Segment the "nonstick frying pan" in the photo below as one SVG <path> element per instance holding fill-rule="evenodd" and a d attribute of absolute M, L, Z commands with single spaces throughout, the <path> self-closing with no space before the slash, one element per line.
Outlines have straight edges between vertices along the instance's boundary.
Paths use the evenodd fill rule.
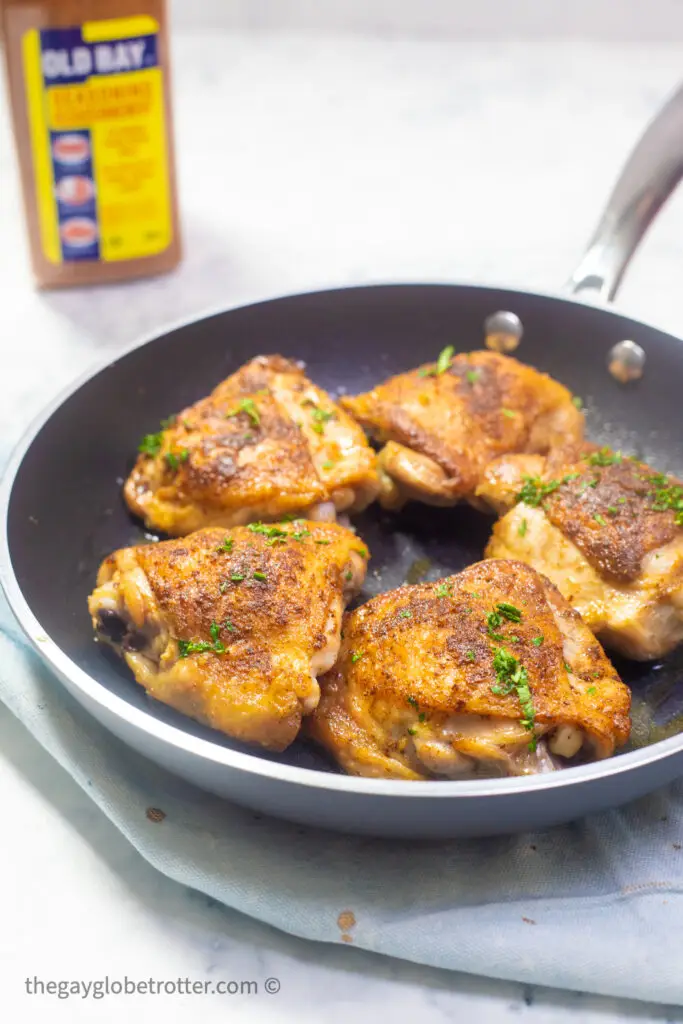
<path fill-rule="evenodd" d="M 659 664 L 616 663 L 634 695 L 634 732 L 631 748 L 610 760 L 537 777 L 491 780 L 416 783 L 348 777 L 337 772 L 321 753 L 299 741 L 280 756 L 254 750 L 199 725 L 148 698 L 122 663 L 94 643 L 86 603 L 101 559 L 113 549 L 150 539 L 124 509 L 120 486 L 131 465 L 139 438 L 170 413 L 193 402 L 255 354 L 276 352 L 306 361 L 311 378 L 331 392 L 357 392 L 437 354 L 448 343 L 463 351 L 482 346 L 484 319 L 497 310 L 513 311 L 525 326 L 518 357 L 553 375 L 586 400 L 590 436 L 643 457 L 666 472 L 683 473 L 680 415 L 683 390 L 683 342 L 648 326 L 571 297 L 572 292 L 610 301 L 643 232 L 677 182 L 683 167 L 683 90 L 672 99 L 646 131 L 618 181 L 605 214 L 565 298 L 485 287 L 426 285 L 360 287 L 298 295 L 226 311 L 181 326 L 137 346 L 60 395 L 31 428 L 12 457 L 1 488 L 0 574 L 9 602 L 32 644 L 74 697 L 106 727 L 138 751 L 198 785 L 260 811 L 308 824 L 375 835 L 421 838 L 482 835 L 541 828 L 636 798 L 682 774 L 683 650 Z M 492 520 L 468 508 L 438 509 L 412 504 L 396 515 L 372 507 L 354 522 L 373 555 L 364 597 L 400 584 L 408 577 L 436 578 L 480 559 Z M 626 386 L 617 382 L 605 368 L 611 347 L 626 338 L 641 345 L 647 356 L 643 379 Z"/>

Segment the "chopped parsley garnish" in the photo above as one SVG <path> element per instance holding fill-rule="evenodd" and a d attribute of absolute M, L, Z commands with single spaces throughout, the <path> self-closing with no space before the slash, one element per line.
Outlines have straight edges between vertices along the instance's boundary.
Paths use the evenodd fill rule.
<path fill-rule="evenodd" d="M 311 399 L 306 399 L 301 402 L 302 407 L 306 407 L 311 410 L 310 414 L 313 421 L 312 429 L 317 433 L 323 435 L 325 424 L 336 417 L 336 413 L 326 411 L 317 406 Z"/>
<path fill-rule="evenodd" d="M 566 662 L 565 661 L 564 666 L 565 670 L 569 673 L 573 672 L 571 665 L 570 665 Z"/>
<path fill-rule="evenodd" d="M 236 631 L 236 627 L 234 625 L 230 620 L 226 620 L 223 627 L 229 631 L 234 632 Z"/>
<path fill-rule="evenodd" d="M 526 535 L 528 527 L 527 518 L 523 518 L 518 527 L 518 531 L 517 532 L 519 537 L 523 537 Z"/>
<path fill-rule="evenodd" d="M 590 695 L 592 695 L 596 693 L 596 688 L 595 686 L 591 686 L 587 688 L 586 693 Z"/>
<path fill-rule="evenodd" d="M 544 636 L 540 635 L 532 639 L 532 641 L 531 641 L 533 645 L 539 647 L 543 644 L 544 640 Z"/>
<path fill-rule="evenodd" d="M 502 625 L 502 616 L 497 612 L 491 612 L 487 617 L 487 630 L 490 637 L 495 640 L 502 641 L 506 639 L 502 634 L 496 632 L 496 629 Z"/>
<path fill-rule="evenodd" d="M 347 570 L 345 574 L 345 579 L 350 582 L 353 578 L 353 573 L 351 570 Z"/>
<path fill-rule="evenodd" d="M 507 408 L 503 408 L 501 409 L 502 415 L 503 415 L 508 418 L 515 418 L 516 414 L 514 411 Z"/>
<path fill-rule="evenodd" d="M 450 345 L 444 348 L 439 354 L 436 365 L 436 375 L 439 376 L 446 372 L 450 367 L 455 351 L 454 346 Z"/>
<path fill-rule="evenodd" d="M 150 457 L 158 456 L 163 443 L 163 436 L 162 431 L 154 434 L 148 434 L 144 436 L 138 447 L 139 452 Z"/>
<path fill-rule="evenodd" d="M 505 602 L 501 602 L 496 605 L 497 612 L 509 621 L 517 623 L 521 622 L 522 616 L 521 610 L 511 604 Z"/>
<path fill-rule="evenodd" d="M 270 525 L 259 522 L 248 524 L 248 529 L 253 533 L 261 534 L 268 538 L 267 543 L 268 546 L 273 546 L 277 543 L 286 543 L 286 540 L 290 535 L 279 527 L 275 525 Z"/>
<path fill-rule="evenodd" d="M 301 541 L 306 537 L 311 535 L 311 531 L 307 529 L 302 529 L 295 532 L 291 535 L 294 540 Z"/>
<path fill-rule="evenodd" d="M 478 381 L 481 375 L 481 370 L 468 370 L 465 375 L 467 380 L 469 384 L 473 385 Z"/>
<path fill-rule="evenodd" d="M 523 476 L 524 483 L 522 488 L 516 497 L 517 502 L 522 502 L 532 507 L 537 507 L 542 504 L 545 498 L 552 494 L 566 483 L 576 478 L 577 474 L 569 474 L 559 480 L 552 480 L 544 483 L 539 477 Z"/>
<path fill-rule="evenodd" d="M 439 599 L 444 597 L 451 596 L 451 590 L 448 584 L 442 583 L 436 587 L 435 594 Z"/>
<path fill-rule="evenodd" d="M 652 510 L 660 512 L 669 511 L 674 512 L 676 525 L 683 526 L 683 486 L 672 483 L 669 477 L 664 474 L 657 474 L 647 480 L 655 488 L 647 494 L 652 501 Z"/>
<path fill-rule="evenodd" d="M 185 447 L 177 454 L 170 452 L 166 453 L 165 458 L 168 465 L 174 472 L 178 469 L 180 463 L 187 461 L 189 454 L 189 450 Z"/>
<path fill-rule="evenodd" d="M 491 688 L 494 694 L 507 695 L 515 691 L 521 707 L 522 715 L 520 721 L 524 728 L 533 733 L 535 722 L 535 710 L 529 684 L 527 671 L 513 654 L 504 647 L 494 648 L 493 668 L 496 674 L 497 684 Z M 528 747 L 532 751 L 536 749 L 536 737 L 533 736 Z"/>
<path fill-rule="evenodd" d="M 220 625 L 213 620 L 210 627 L 211 642 L 203 640 L 196 641 L 178 640 L 179 657 L 185 658 L 194 653 L 201 653 L 208 652 L 219 653 L 224 653 L 226 649 L 224 644 L 220 639 Z"/>
<path fill-rule="evenodd" d="M 322 539 L 317 539 L 313 542 L 318 545 L 330 545 L 331 541 Z"/>
<path fill-rule="evenodd" d="M 412 613 L 409 609 L 404 609 L 399 612 L 399 616 L 402 618 L 410 618 L 412 617 Z"/>
<path fill-rule="evenodd" d="M 264 572 L 260 571 L 253 571 L 253 579 L 263 582 L 267 581 L 267 576 Z"/>
<path fill-rule="evenodd" d="M 176 421 L 176 415 L 172 415 L 162 420 L 160 424 L 163 430 L 169 429 Z"/>
<path fill-rule="evenodd" d="M 418 719 L 420 723 L 424 723 L 426 719 L 426 713 L 422 712 L 418 715 Z"/>
<path fill-rule="evenodd" d="M 444 348 L 440 353 L 438 357 L 435 365 L 423 367 L 418 371 L 418 376 L 422 377 L 439 376 L 446 372 L 450 367 L 455 351 L 454 346 L 450 345 Z"/>
<path fill-rule="evenodd" d="M 243 573 L 236 572 L 230 575 L 230 581 L 237 583 L 243 581 L 247 576 Z"/>
<path fill-rule="evenodd" d="M 337 460 L 328 460 L 322 464 L 322 470 L 327 471 L 332 470 L 337 463 Z"/>
<path fill-rule="evenodd" d="M 598 524 L 603 527 L 607 525 L 606 521 L 603 516 L 596 512 L 593 517 Z"/>
<path fill-rule="evenodd" d="M 407 703 L 414 707 L 415 709 L 419 709 L 419 705 L 417 699 L 412 696 L 408 696 L 407 699 Z"/>
<path fill-rule="evenodd" d="M 185 418 L 182 422 L 186 430 L 191 430 L 192 428 L 192 423 L 186 419 Z"/>
<path fill-rule="evenodd" d="M 261 421 L 259 413 L 256 404 L 252 398 L 242 398 L 235 409 L 226 414 L 226 418 L 231 418 L 238 415 L 243 412 L 247 414 L 254 425 L 259 425 Z"/>
<path fill-rule="evenodd" d="M 474 651 L 470 650 L 466 652 L 466 659 L 469 661 L 474 662 L 476 659 L 476 655 Z"/>
<path fill-rule="evenodd" d="M 233 549 L 234 543 L 233 539 L 226 536 L 221 545 L 216 548 L 216 552 L 222 552 L 231 553 Z"/>
<path fill-rule="evenodd" d="M 623 463 L 623 457 L 620 451 L 616 452 L 612 452 L 609 448 L 603 447 L 598 451 L 591 454 L 585 458 L 589 465 L 593 466 L 604 467 Z"/>
<path fill-rule="evenodd" d="M 409 726 L 407 730 L 408 734 L 412 736 L 416 735 L 418 731 L 416 727 L 414 726 Z"/>
<path fill-rule="evenodd" d="M 367 559 L 368 557 L 368 552 L 366 548 L 354 548 L 353 551 L 361 556 L 362 558 Z"/>
<path fill-rule="evenodd" d="M 582 410 L 584 403 L 582 398 L 578 396 L 573 396 L 572 402 L 577 409 Z"/>
<path fill-rule="evenodd" d="M 616 506 L 612 506 L 610 505 L 607 509 L 608 513 L 612 516 L 613 516 L 617 515 L 619 510 Z"/>
<path fill-rule="evenodd" d="M 358 652 L 353 652 L 351 656 L 351 662 L 354 664 L 358 662 L 362 657 L 364 652 L 360 651 Z"/>

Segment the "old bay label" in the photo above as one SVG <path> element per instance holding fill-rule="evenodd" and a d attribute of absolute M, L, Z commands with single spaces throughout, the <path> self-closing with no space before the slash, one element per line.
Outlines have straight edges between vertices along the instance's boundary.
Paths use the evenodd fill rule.
<path fill-rule="evenodd" d="M 71 28 L 29 30 L 22 39 L 23 59 L 41 244 L 46 258 L 56 265 L 65 261 L 121 261 L 159 254 L 172 242 L 172 219 L 163 85 L 158 46 L 158 22 L 149 16 L 138 17 L 90 22 Z"/>

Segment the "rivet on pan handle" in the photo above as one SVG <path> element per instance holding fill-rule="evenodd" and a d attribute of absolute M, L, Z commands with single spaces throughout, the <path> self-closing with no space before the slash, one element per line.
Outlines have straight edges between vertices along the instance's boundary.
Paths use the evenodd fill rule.
<path fill-rule="evenodd" d="M 568 282 L 568 288 L 572 294 L 597 302 L 609 302 L 615 297 L 625 271 L 642 238 L 662 206 L 673 192 L 683 174 L 683 87 L 680 87 L 650 123 L 632 152 L 615 185 L 602 218 L 579 265 Z"/>

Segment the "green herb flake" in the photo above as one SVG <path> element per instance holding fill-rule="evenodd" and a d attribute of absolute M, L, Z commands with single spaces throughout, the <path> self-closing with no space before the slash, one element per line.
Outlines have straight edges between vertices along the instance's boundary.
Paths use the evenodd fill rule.
<path fill-rule="evenodd" d="M 517 623 L 521 622 L 522 617 L 522 613 L 520 609 L 513 605 L 505 602 L 501 602 L 496 605 L 496 609 L 499 614 L 509 621 Z"/>
<path fill-rule="evenodd" d="M 451 590 L 448 584 L 444 583 L 440 583 L 435 590 L 435 596 L 438 598 L 442 598 L 446 597 L 451 596 Z"/>
<path fill-rule="evenodd" d="M 231 553 L 233 549 L 234 543 L 234 539 L 226 536 L 223 541 L 221 545 L 216 548 L 216 551 L 222 553 Z"/>
<path fill-rule="evenodd" d="M 481 370 L 468 370 L 465 375 L 467 380 L 470 385 L 474 385 L 479 379 L 481 375 Z"/>
<path fill-rule="evenodd" d="M 471 662 L 474 662 L 476 659 L 476 655 L 474 651 L 470 650 L 466 652 L 466 659 Z"/>
<path fill-rule="evenodd" d="M 519 537 L 523 537 L 526 535 L 528 527 L 528 523 L 526 518 L 524 518 L 519 525 L 517 532 Z"/>
<path fill-rule="evenodd" d="M 231 418 L 245 412 L 254 425 L 259 425 L 261 421 L 258 409 L 253 399 L 249 398 L 242 398 L 235 409 L 226 414 L 226 418 Z"/>
<path fill-rule="evenodd" d="M 353 573 L 351 570 L 347 570 L 345 574 L 345 579 L 350 582 L 353 578 Z"/>
<path fill-rule="evenodd" d="M 368 552 L 366 548 L 354 548 L 353 551 L 358 554 L 364 559 L 366 559 L 369 557 Z"/>
<path fill-rule="evenodd" d="M 196 641 L 178 640 L 179 658 L 185 658 L 194 653 L 200 653 L 211 652 L 219 654 L 224 653 L 226 649 L 224 644 L 220 639 L 220 625 L 213 620 L 210 627 L 211 642 L 202 640 Z"/>
<path fill-rule="evenodd" d="M 161 432 L 153 434 L 148 434 L 144 436 L 138 447 L 139 452 L 150 457 L 154 457 L 158 455 L 163 444 L 163 434 Z"/>
<path fill-rule="evenodd" d="M 332 541 L 321 539 L 317 539 L 313 542 L 318 545 L 330 545 Z"/>
<path fill-rule="evenodd" d="M 412 617 L 412 613 L 409 609 L 404 609 L 399 612 L 399 617 L 407 619 Z"/>
<path fill-rule="evenodd" d="M 572 400 L 573 405 L 579 410 L 583 409 L 584 404 L 583 399 L 578 396 L 574 396 Z"/>
<path fill-rule="evenodd" d="M 413 726 L 409 726 L 407 730 L 408 734 L 412 736 L 416 735 L 418 731 L 417 727 Z"/>
<path fill-rule="evenodd" d="M 532 639 L 532 641 L 531 641 L 534 646 L 539 647 L 543 644 L 544 640 L 544 636 L 540 635 Z"/>
<path fill-rule="evenodd" d="M 263 582 L 267 581 L 267 575 L 260 571 L 254 571 L 252 575 L 255 580 Z"/>
<path fill-rule="evenodd" d="M 613 452 L 607 447 L 603 447 L 598 451 L 584 457 L 590 466 L 604 467 L 621 464 L 623 461 L 623 456 L 621 452 Z"/>
<path fill-rule="evenodd" d="M 564 662 L 564 667 L 567 673 L 573 673 L 572 667 L 566 662 Z"/>
<path fill-rule="evenodd" d="M 230 579 L 232 582 L 237 583 L 242 582 L 247 576 L 243 573 L 236 572 L 230 575 Z"/>
<path fill-rule="evenodd" d="M 408 696 L 407 699 L 407 703 L 409 704 L 416 709 L 419 709 L 419 704 L 417 700 L 417 699 L 412 696 Z"/>
<path fill-rule="evenodd" d="M 514 411 L 507 408 L 502 408 L 501 411 L 503 416 L 507 417 L 508 418 L 515 418 L 516 414 Z"/>
<path fill-rule="evenodd" d="M 356 664 L 363 656 L 364 651 L 360 651 L 356 652 L 352 652 L 351 659 L 352 664 Z"/>
<path fill-rule="evenodd" d="M 322 464 L 322 468 L 325 472 L 333 469 L 338 462 L 335 460 L 328 460 Z"/>
<path fill-rule="evenodd" d="M 603 516 L 597 513 L 592 517 L 600 526 L 604 527 L 607 525 L 606 521 Z"/>
<path fill-rule="evenodd" d="M 444 374 L 450 367 L 455 351 L 454 346 L 450 345 L 444 348 L 439 354 L 436 365 L 436 375 L 438 376 Z"/>
<path fill-rule="evenodd" d="M 492 688 L 492 692 L 502 695 L 507 695 L 515 691 L 522 711 L 520 723 L 533 734 L 535 725 L 535 710 L 529 684 L 527 671 L 513 654 L 504 647 L 494 648 L 493 668 L 496 674 L 497 682 Z M 536 750 L 536 738 L 534 734 L 528 746 L 531 751 Z"/>
<path fill-rule="evenodd" d="M 588 687 L 586 691 L 587 695 L 594 695 L 596 692 L 596 688 L 593 684 L 592 686 Z"/>
<path fill-rule="evenodd" d="M 170 469 L 175 472 L 178 469 L 179 463 L 178 457 L 172 452 L 167 452 L 165 456 L 166 461 Z"/>

